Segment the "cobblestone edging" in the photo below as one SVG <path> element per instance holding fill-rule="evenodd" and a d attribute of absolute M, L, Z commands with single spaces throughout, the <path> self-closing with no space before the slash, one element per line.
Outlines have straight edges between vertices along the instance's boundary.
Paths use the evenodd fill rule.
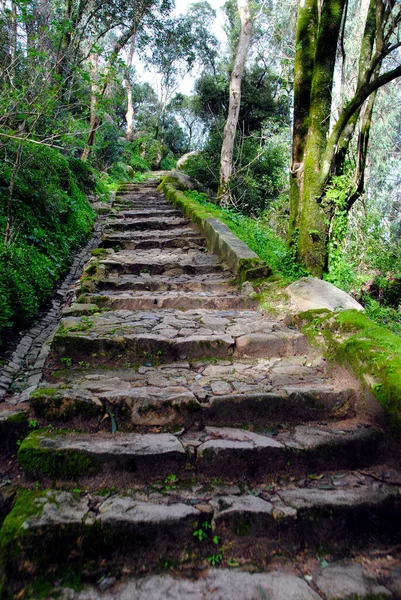
<path fill-rule="evenodd" d="M 92 250 L 98 247 L 100 241 L 105 220 L 105 215 L 101 214 L 96 221 L 91 239 L 75 256 L 68 272 L 61 284 L 54 292 L 49 309 L 39 322 L 24 332 L 9 361 L 2 369 L 0 377 L 0 401 L 4 399 L 9 392 L 9 388 L 15 377 L 21 371 L 28 371 L 23 392 L 15 395 L 5 401 L 9 405 L 15 405 L 28 400 L 30 393 L 36 389 L 42 377 L 42 370 L 49 353 L 51 341 L 58 323 L 61 317 L 61 311 L 73 296 L 75 283 L 82 273 L 83 266 L 90 257 Z"/>

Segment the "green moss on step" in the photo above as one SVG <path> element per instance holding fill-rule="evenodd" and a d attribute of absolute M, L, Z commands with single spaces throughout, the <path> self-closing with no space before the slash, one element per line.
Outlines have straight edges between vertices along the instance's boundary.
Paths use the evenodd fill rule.
<path fill-rule="evenodd" d="M 63 434 L 59 431 L 55 433 L 44 430 L 40 430 L 32 433 L 26 437 L 20 446 L 18 453 L 18 460 L 25 472 L 32 474 L 43 474 L 53 478 L 70 479 L 75 479 L 85 475 L 96 473 L 99 469 L 99 464 L 95 459 L 80 451 L 74 450 L 52 448 L 51 440 Z M 42 438 L 46 438 L 49 442 L 46 448 Z"/>
<path fill-rule="evenodd" d="M 103 257 L 107 255 L 107 252 L 105 248 L 96 248 L 91 252 L 92 256 L 98 256 Z"/>
<path fill-rule="evenodd" d="M 376 324 L 360 311 L 350 310 L 337 313 L 331 313 L 325 309 L 318 311 L 308 311 L 298 315 L 297 320 L 310 341 L 318 339 L 328 357 L 351 369 L 356 376 L 366 385 L 378 400 L 398 434 L 401 434 L 401 338 L 383 327 Z"/>
<path fill-rule="evenodd" d="M 28 416 L 26 412 L 19 412 L 19 413 L 12 415 L 6 419 L 8 424 L 17 425 L 27 425 L 28 421 Z"/>
<path fill-rule="evenodd" d="M 0 531 L 0 547 L 5 554 L 13 553 L 13 547 L 15 550 L 15 543 L 17 538 L 26 536 L 26 530 L 23 525 L 29 518 L 40 513 L 42 508 L 41 504 L 36 500 L 46 495 L 46 491 L 32 491 L 21 488 L 18 492 L 11 511 L 4 520 L 3 525 Z"/>

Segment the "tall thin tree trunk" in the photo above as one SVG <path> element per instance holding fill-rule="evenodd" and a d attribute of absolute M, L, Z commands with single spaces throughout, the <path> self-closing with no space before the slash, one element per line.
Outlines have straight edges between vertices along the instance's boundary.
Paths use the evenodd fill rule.
<path fill-rule="evenodd" d="M 137 28 L 138 21 L 135 21 L 127 31 L 122 34 L 115 43 L 108 63 L 103 74 L 103 85 L 99 88 L 96 82 L 96 90 L 94 91 L 92 82 L 91 93 L 90 118 L 90 129 L 85 148 L 80 159 L 86 160 L 90 154 L 100 122 L 97 116 L 97 108 L 99 99 L 103 98 L 107 90 L 109 84 L 111 71 L 120 52 L 134 35 Z M 97 78 L 97 66 L 96 64 L 96 80 Z"/>
<path fill-rule="evenodd" d="M 222 206 L 226 206 L 230 204 L 230 180 L 232 175 L 233 165 L 233 154 L 235 138 L 240 109 L 241 97 L 241 84 L 252 35 L 254 19 L 252 16 L 248 0 L 238 0 L 238 10 L 241 21 L 241 30 L 238 42 L 234 64 L 230 82 L 230 94 L 228 114 L 224 132 L 221 152 L 220 179 L 218 193 L 219 201 Z"/>
<path fill-rule="evenodd" d="M 127 59 L 125 71 L 125 83 L 127 94 L 127 111 L 125 116 L 127 125 L 127 129 L 126 136 L 127 141 L 132 141 L 134 132 L 133 125 L 134 112 L 133 101 L 132 82 L 131 84 L 130 72 L 132 65 L 133 61 L 133 57 L 135 49 L 135 33 L 131 40 L 129 53 Z"/>
<path fill-rule="evenodd" d="M 98 85 L 98 67 L 99 59 L 98 54 L 91 54 L 90 58 L 91 66 L 91 86 L 90 109 L 90 125 L 88 139 L 82 154 L 81 159 L 85 162 L 88 158 L 95 139 L 96 131 L 99 125 L 97 114 L 98 92 L 99 92 Z"/>

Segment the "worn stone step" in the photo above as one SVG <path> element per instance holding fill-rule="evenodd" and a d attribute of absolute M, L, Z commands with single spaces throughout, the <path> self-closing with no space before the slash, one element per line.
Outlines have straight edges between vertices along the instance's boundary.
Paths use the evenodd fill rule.
<path fill-rule="evenodd" d="M 382 439 L 381 431 L 370 427 L 338 429 L 335 424 L 330 426 L 301 425 L 275 436 L 259 434 L 244 430 L 227 427 L 206 427 L 199 446 L 199 436 L 194 433 L 182 439 L 189 447 L 194 444 L 196 451 L 196 466 L 198 471 L 210 477 L 223 477 L 230 480 L 249 480 L 262 479 L 266 480 L 295 473 L 305 475 L 332 468 L 357 468 L 378 460 L 379 445 Z"/>
<path fill-rule="evenodd" d="M 190 426 L 197 423 L 199 428 L 203 424 L 240 425 L 245 423 L 259 427 L 280 426 L 284 423 L 297 424 L 303 421 L 327 419 L 342 419 L 355 416 L 358 395 L 354 389 L 327 374 L 325 361 L 304 356 L 284 357 L 286 358 L 221 360 L 169 363 L 153 366 L 149 363 L 138 368 L 127 362 L 123 368 L 106 372 L 85 367 L 86 362 L 76 365 L 71 361 L 71 367 L 78 366 L 79 370 L 68 368 L 52 378 L 53 382 L 43 386 L 31 396 L 31 405 L 38 417 L 71 422 L 74 415 L 88 419 L 94 416 L 102 416 L 108 407 L 114 414 L 119 428 L 147 425 L 155 427 Z"/>
<path fill-rule="evenodd" d="M 213 255 L 202 253 L 195 249 L 188 248 L 184 250 L 180 248 L 164 248 L 161 252 L 157 249 L 143 250 L 130 250 L 118 251 L 109 258 L 99 261 L 96 272 L 102 275 L 115 273 L 132 274 L 136 275 L 146 271 L 151 275 L 159 275 L 164 273 L 174 275 L 178 275 L 187 273 L 194 275 L 213 272 L 220 272 L 224 270 L 224 266 L 219 263 L 217 257 Z"/>
<path fill-rule="evenodd" d="M 139 373 L 127 374 L 125 380 L 113 374 L 83 377 L 79 384 L 75 381 L 72 388 L 63 384 L 59 387 L 45 386 L 31 394 L 30 402 L 36 417 L 69 423 L 74 426 L 74 416 L 87 420 L 112 413 L 119 428 L 125 430 L 161 427 L 165 430 L 175 430 L 179 427 L 200 429 L 203 425 L 235 426 L 244 425 L 262 428 L 282 426 L 282 422 L 295 424 L 326 419 L 340 419 L 355 416 L 356 394 L 351 388 L 338 389 L 328 384 L 317 384 L 313 381 L 284 388 L 276 392 L 271 391 L 255 393 L 245 391 L 221 395 L 223 391 L 232 390 L 233 386 L 224 380 L 213 380 L 211 386 L 204 386 L 198 381 L 182 375 L 185 370 L 178 367 L 172 374 L 161 369 L 150 371 L 146 379 Z"/>
<path fill-rule="evenodd" d="M 288 476 L 294 473 L 305 475 L 332 468 L 354 468 L 369 465 L 375 460 L 382 437 L 380 431 L 369 427 L 356 429 L 340 430 L 326 426 L 311 426 L 298 426 L 275 437 L 238 429 L 207 427 L 202 432 L 193 432 L 179 439 L 172 434 L 102 433 L 97 434 L 39 431 L 31 433 L 21 444 L 18 453 L 19 464 L 27 474 L 35 478 L 47 477 L 63 480 L 83 478 L 105 473 L 109 475 L 121 470 L 127 485 L 136 481 L 154 480 L 172 473 L 181 474 L 189 470 L 210 478 L 218 477 L 227 480 L 242 478 L 246 481 L 271 481 L 280 476 Z"/>
<path fill-rule="evenodd" d="M 125 562 L 131 569 L 139 571 L 144 567 L 156 567 L 161 556 L 178 558 L 182 551 L 183 544 L 189 544 L 188 549 L 195 545 L 192 533 L 204 518 L 200 510 L 182 503 L 152 503 L 137 501 L 127 496 L 95 497 L 88 495 L 80 496 L 63 491 L 50 490 L 43 492 L 21 492 L 10 515 L 6 519 L 3 526 L 4 535 L 2 549 L 3 584 L 5 579 L 10 598 L 26 587 L 27 582 L 34 582 L 46 574 L 50 581 L 64 576 L 66 564 L 71 573 L 99 573 L 100 578 L 108 569 L 120 569 Z"/>
<path fill-rule="evenodd" d="M 169 308 L 183 310 L 189 310 L 199 308 L 205 309 L 228 310 L 243 310 L 254 308 L 256 304 L 249 296 L 233 295 L 226 294 L 222 295 L 214 294 L 183 292 L 167 292 L 159 294 L 149 293 L 113 293 L 98 295 L 99 294 L 88 295 L 84 301 L 101 307 L 107 307 L 113 310 L 142 310 L 158 308 Z M 69 314 L 73 314 L 74 307 L 80 305 L 72 305 L 69 310 Z"/>
<path fill-rule="evenodd" d="M 93 365 L 131 362 L 153 359 L 164 361 L 200 358 L 248 357 L 290 356 L 304 354 L 308 347 L 305 336 L 265 317 L 259 311 L 245 310 L 194 310 L 182 311 L 171 309 L 160 309 L 151 311 L 131 311 L 123 310 L 106 312 L 101 315 L 96 314 L 90 317 L 69 317 L 63 319 L 52 343 L 53 356 L 59 360 L 67 356 L 76 363 L 82 360 Z"/>
<path fill-rule="evenodd" d="M 169 232 L 167 236 L 161 236 L 157 235 L 159 232 L 153 236 L 146 236 L 139 238 L 128 235 L 123 236 L 104 233 L 100 246 L 104 248 L 113 248 L 118 247 L 129 250 L 140 249 L 150 249 L 157 248 L 161 249 L 168 248 L 204 248 L 206 243 L 204 238 L 192 230 L 191 235 L 185 235 L 177 237 Z"/>
<path fill-rule="evenodd" d="M 200 234 L 192 227 L 175 228 L 173 232 L 166 230 L 155 230 L 145 231 L 139 230 L 137 231 L 133 230 L 125 232 L 112 232 L 105 229 L 103 233 L 103 239 L 114 239 L 118 244 L 118 241 L 124 242 L 125 241 L 138 241 L 157 238 L 162 239 L 170 239 L 173 237 L 186 238 L 199 237 Z"/>
<path fill-rule="evenodd" d="M 150 498 L 140 490 L 127 495 L 110 494 L 106 498 L 96 494 L 71 493 L 55 489 L 41 492 L 21 492 L 3 526 L 3 562 L 6 585 L 15 595 L 24 583 L 39 576 L 45 567 L 54 580 L 62 580 L 62 571 L 66 564 L 84 580 L 100 581 L 104 575 L 123 572 L 133 574 L 156 568 L 162 558 L 178 567 L 186 564 L 195 569 L 207 564 L 207 557 L 221 555 L 215 560 L 224 566 L 255 563 L 264 569 L 275 556 L 285 554 L 289 558 L 302 553 L 305 560 L 317 552 L 327 556 L 346 557 L 375 539 L 377 546 L 384 542 L 399 543 L 401 535 L 399 528 L 393 526 L 400 518 L 400 495 L 398 487 L 369 481 L 364 487 L 338 490 L 302 489 L 280 489 L 274 495 L 267 492 L 262 495 L 222 495 L 180 499 L 179 491 L 175 490 L 175 497 L 154 494 Z M 276 582 L 270 590 L 272 600 L 286 598 L 319 598 L 316 589 L 327 598 L 350 598 L 350 595 L 330 595 L 330 589 L 338 591 L 349 579 L 361 598 L 361 582 L 370 583 L 368 598 L 392 597 L 369 574 L 352 564 L 328 564 L 329 575 L 311 559 L 316 590 L 300 585 L 286 572 L 291 582 L 271 573 Z M 224 578 L 225 586 L 236 584 L 238 592 L 244 589 L 232 570 Z M 176 588 L 169 587 L 169 598 L 182 598 L 172 594 Z M 263 584 L 265 575 L 258 573 L 258 584 Z M 257 596 L 246 595 L 233 597 L 252 598 Z M 290 586 L 291 596 L 283 583 Z"/>
<path fill-rule="evenodd" d="M 112 208 L 116 210 L 125 209 L 129 209 L 133 208 L 138 209 L 142 209 L 144 210 L 150 206 L 155 209 L 163 208 L 167 208 L 171 209 L 172 205 L 168 202 L 162 199 L 151 198 L 140 201 L 134 196 L 132 197 L 128 195 L 124 196 L 117 196 L 116 200 L 112 204 Z"/>
<path fill-rule="evenodd" d="M 308 574 L 308 579 L 300 575 L 295 566 L 263 572 L 251 573 L 247 569 L 233 568 L 210 569 L 192 572 L 185 576 L 181 573 L 155 574 L 137 578 L 131 577 L 119 580 L 105 577 L 99 585 L 87 585 L 83 590 L 75 592 L 68 588 L 60 591 L 60 599 L 65 600 L 113 600 L 117 597 L 121 600 L 149 600 L 164 600 L 168 598 L 182 600 L 189 598 L 207 600 L 252 600 L 259 599 L 282 600 L 319 600 L 323 598 L 330 600 L 344 600 L 348 598 L 357 598 L 361 600 L 383 600 L 395 598 L 400 586 L 399 562 L 385 581 L 384 586 L 379 574 L 368 570 L 369 564 L 369 556 L 364 563 L 353 561 L 334 562 L 326 567 L 315 566 L 312 575 Z M 106 592 L 102 591 L 103 587 L 107 588 Z"/>
<path fill-rule="evenodd" d="M 20 445 L 17 458 L 25 472 L 33 476 L 45 475 L 51 478 L 76 480 L 84 476 L 90 476 L 99 473 L 113 473 L 117 471 L 123 471 L 132 475 L 132 480 L 147 478 L 158 478 L 179 470 L 186 464 L 186 451 L 178 439 L 171 434 L 98 434 L 58 433 L 45 430 L 31 433 Z"/>
<path fill-rule="evenodd" d="M 168 205 L 164 208 L 158 208 L 158 209 L 151 207 L 137 207 L 133 205 L 132 209 L 119 210 L 117 214 L 119 218 L 129 219 L 134 218 L 163 217 L 171 217 L 182 216 L 182 212 L 175 209 Z"/>
<path fill-rule="evenodd" d="M 150 218 L 134 219 L 115 218 L 107 221 L 107 227 L 115 231 L 128 230 L 151 230 L 149 229 L 162 230 L 173 229 L 177 227 L 187 226 L 189 222 L 187 218 L 181 217 L 148 217 Z"/>
<path fill-rule="evenodd" d="M 92 282 L 94 290 L 104 291 L 109 290 L 119 291 L 138 290 L 161 291 L 172 291 L 181 290 L 184 292 L 213 292 L 236 291 L 234 285 L 230 284 L 231 274 L 226 271 L 225 277 L 219 274 L 211 273 L 199 274 L 195 276 L 187 274 L 177 275 L 154 275 L 152 276 L 148 273 L 140 273 L 138 276 L 126 274 L 122 274 L 113 276 L 109 275 L 96 282 Z"/>

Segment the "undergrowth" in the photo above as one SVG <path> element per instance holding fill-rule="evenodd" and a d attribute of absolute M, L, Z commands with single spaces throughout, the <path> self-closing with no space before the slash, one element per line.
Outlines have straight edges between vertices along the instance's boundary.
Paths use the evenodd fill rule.
<path fill-rule="evenodd" d="M 91 168 L 80 161 L 69 160 L 56 150 L 44 146 L 32 149 L 28 144 L 23 144 L 20 153 L 20 165 L 16 174 L 14 187 L 10 195 L 10 183 L 15 167 L 17 144 L 0 147 L 0 342 L 4 340 L 7 329 L 13 326 L 20 327 L 26 319 L 34 317 L 42 303 L 49 298 L 57 281 L 70 264 L 72 251 L 90 235 L 95 216 L 86 195 L 96 190 L 96 178 Z"/>

